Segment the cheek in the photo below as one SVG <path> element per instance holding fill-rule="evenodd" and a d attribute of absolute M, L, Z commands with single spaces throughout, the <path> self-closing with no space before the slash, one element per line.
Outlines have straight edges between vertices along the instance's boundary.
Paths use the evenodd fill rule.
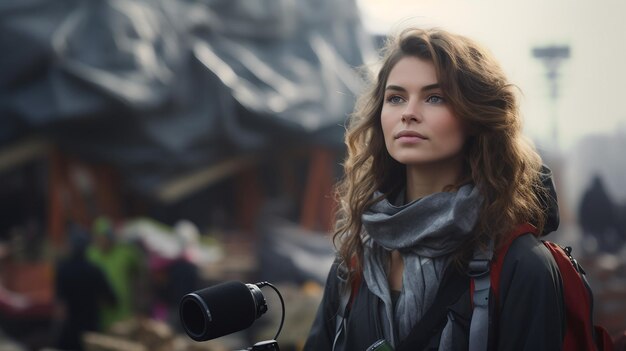
<path fill-rule="evenodd" d="M 391 135 L 393 131 L 393 123 L 392 119 L 387 112 L 383 109 L 382 114 L 381 112 L 380 122 L 386 145 L 387 144 Z"/>
<path fill-rule="evenodd" d="M 440 119 L 437 128 L 442 136 L 443 136 L 446 142 L 451 148 L 458 149 L 464 146 L 467 135 L 463 126 L 461 122 L 457 118 L 452 115 Z"/>

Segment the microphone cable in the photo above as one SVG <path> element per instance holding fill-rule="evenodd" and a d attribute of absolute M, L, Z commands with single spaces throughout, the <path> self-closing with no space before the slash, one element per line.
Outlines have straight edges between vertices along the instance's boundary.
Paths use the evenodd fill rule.
<path fill-rule="evenodd" d="M 281 294 L 277 288 L 272 284 L 266 281 L 264 281 L 253 284 L 261 288 L 265 286 L 268 286 L 274 290 L 280 299 L 282 311 L 280 324 L 277 332 L 276 335 L 273 340 L 277 340 L 278 337 L 282 329 L 285 318 L 285 307 L 283 298 Z"/>

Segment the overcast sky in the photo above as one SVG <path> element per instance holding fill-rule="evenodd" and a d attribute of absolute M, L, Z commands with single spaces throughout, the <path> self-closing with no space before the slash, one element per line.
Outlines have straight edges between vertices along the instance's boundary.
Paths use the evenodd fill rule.
<path fill-rule="evenodd" d="M 380 33 L 387 33 L 410 22 L 425 27 L 437 26 L 468 36 L 480 42 L 489 48 L 500 62 L 512 82 L 520 87 L 523 93 L 522 104 L 526 131 L 538 144 L 548 146 L 550 142 L 553 116 L 557 116 L 560 148 L 564 151 L 570 149 L 583 136 L 590 133 L 613 133 L 619 128 L 626 134 L 626 30 L 626 1 L 621 0 L 394 0 L 357 0 L 362 12 L 364 23 L 367 29 Z M 570 46 L 570 58 L 560 66 L 560 96 L 555 105 L 551 105 L 545 67 L 542 62 L 532 56 L 532 47 L 554 45 Z"/>

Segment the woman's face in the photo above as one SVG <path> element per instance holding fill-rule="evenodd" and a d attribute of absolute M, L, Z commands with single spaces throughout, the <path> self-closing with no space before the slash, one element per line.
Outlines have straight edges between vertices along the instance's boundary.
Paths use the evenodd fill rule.
<path fill-rule="evenodd" d="M 439 86 L 434 64 L 430 61 L 408 56 L 399 60 L 391 71 L 387 80 L 381 115 L 381 123 L 387 150 L 393 159 L 408 166 L 415 166 L 451 162 L 460 162 L 466 135 L 459 119 L 454 115 L 450 106 L 443 96 L 443 92 Z"/>

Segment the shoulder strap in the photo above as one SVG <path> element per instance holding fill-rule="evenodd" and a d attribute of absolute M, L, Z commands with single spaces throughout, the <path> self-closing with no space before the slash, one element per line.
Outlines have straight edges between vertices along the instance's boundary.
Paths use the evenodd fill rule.
<path fill-rule="evenodd" d="M 470 324 L 469 347 L 469 351 L 487 351 L 489 342 L 489 300 L 490 292 L 493 291 L 494 301 L 493 305 L 498 306 L 499 281 L 505 256 L 512 242 L 518 237 L 528 233 L 536 233 L 537 229 L 528 222 L 516 228 L 512 234 L 506 239 L 502 246 L 498 248 L 498 254 L 493 258 L 494 247 L 492 241 L 486 251 L 480 250 L 476 251 L 469 265 L 469 274 L 471 278 L 471 292 L 473 307 L 472 318 Z"/>
<path fill-rule="evenodd" d="M 469 351 L 486 351 L 489 338 L 489 300 L 491 284 L 490 277 L 490 266 L 493 256 L 493 241 L 490 241 L 488 248 L 485 250 L 476 249 L 473 257 L 469 264 L 468 275 L 472 278 L 471 283 L 471 299 L 473 306 L 473 311 L 470 324 L 469 345 Z"/>

